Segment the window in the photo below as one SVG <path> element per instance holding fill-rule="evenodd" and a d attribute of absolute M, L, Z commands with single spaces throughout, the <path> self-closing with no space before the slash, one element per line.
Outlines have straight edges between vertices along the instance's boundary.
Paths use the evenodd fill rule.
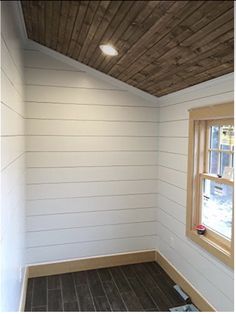
<path fill-rule="evenodd" d="M 189 145 L 188 180 L 187 203 L 187 219 L 186 230 L 187 236 L 224 262 L 233 267 L 233 236 L 234 232 L 233 219 L 233 206 L 234 184 L 233 174 L 234 160 L 234 134 L 233 103 L 190 110 L 189 121 Z M 199 224 L 204 225 L 207 231 L 202 235 L 198 234 L 196 228 Z"/>

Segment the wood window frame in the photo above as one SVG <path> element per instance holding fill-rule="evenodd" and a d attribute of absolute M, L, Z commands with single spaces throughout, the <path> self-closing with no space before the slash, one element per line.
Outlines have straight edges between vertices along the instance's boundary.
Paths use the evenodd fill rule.
<path fill-rule="evenodd" d="M 233 219 L 231 241 L 227 240 L 208 229 L 204 235 L 198 235 L 194 227 L 199 223 L 201 206 L 200 207 L 201 198 L 200 200 L 201 183 L 204 178 L 208 178 L 214 181 L 234 186 L 234 182 L 229 180 L 205 173 L 208 168 L 209 162 L 208 158 L 209 134 L 208 132 L 210 123 L 214 120 L 225 121 L 234 118 L 234 107 L 233 102 L 223 104 L 198 108 L 192 109 L 189 110 L 189 135 L 188 158 L 188 169 L 187 192 L 187 204 L 186 227 L 186 236 L 205 249 L 210 253 L 232 268 L 234 267 L 234 211 L 233 209 L 232 221 Z"/>

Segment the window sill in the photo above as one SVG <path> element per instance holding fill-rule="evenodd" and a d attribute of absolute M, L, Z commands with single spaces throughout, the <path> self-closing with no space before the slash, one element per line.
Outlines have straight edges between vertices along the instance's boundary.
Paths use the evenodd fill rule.
<path fill-rule="evenodd" d="M 229 251 L 224 248 L 221 247 L 203 235 L 198 235 L 195 230 L 190 230 L 192 231 L 187 231 L 187 236 L 193 241 L 205 249 L 210 253 L 229 266 L 229 267 L 234 268 L 234 263 L 233 254 Z"/>

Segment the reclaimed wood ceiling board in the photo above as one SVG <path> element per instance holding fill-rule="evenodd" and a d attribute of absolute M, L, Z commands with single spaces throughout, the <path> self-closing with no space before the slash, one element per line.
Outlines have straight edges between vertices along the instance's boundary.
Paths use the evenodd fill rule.
<path fill-rule="evenodd" d="M 162 96 L 222 75 L 233 72 L 234 28 L 234 16 L 233 1 L 21 1 L 28 37 L 33 40 L 133 86 L 156 96 Z M 113 57 L 105 56 L 99 48 L 99 44 L 112 44 L 119 52 L 118 56 Z"/>

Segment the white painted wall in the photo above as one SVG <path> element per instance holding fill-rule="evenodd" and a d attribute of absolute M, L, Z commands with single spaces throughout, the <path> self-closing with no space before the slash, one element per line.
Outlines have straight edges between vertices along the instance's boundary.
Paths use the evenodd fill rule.
<path fill-rule="evenodd" d="M 233 100 L 233 73 L 217 79 L 206 82 L 160 98 L 159 100 L 160 110 L 160 117 L 158 145 L 159 168 L 158 207 L 158 219 L 159 251 L 187 278 L 218 311 L 233 311 L 233 297 L 234 293 L 233 278 L 233 271 L 190 240 L 185 236 L 186 202 L 187 164 L 188 132 L 188 109 L 197 107 L 222 103 Z"/>
<path fill-rule="evenodd" d="M 17 311 L 19 306 L 22 282 L 22 278 L 24 273 L 24 221 L 25 217 L 24 208 L 24 138 L 24 91 L 22 55 L 22 50 L 12 5 L 11 1 L 3 1 L 1 4 L 1 94 L 1 228 L 1 251 L 0 255 L 1 264 L 0 287 L 1 295 L 0 306 L 1 312 L 10 311 Z"/>
<path fill-rule="evenodd" d="M 116 87 L 79 68 L 67 64 L 36 50 L 25 50 L 27 141 L 27 263 L 37 263 L 132 251 L 154 249 L 156 244 L 157 167 L 157 150 L 158 110 L 155 103 L 135 95 L 123 88 Z"/>

